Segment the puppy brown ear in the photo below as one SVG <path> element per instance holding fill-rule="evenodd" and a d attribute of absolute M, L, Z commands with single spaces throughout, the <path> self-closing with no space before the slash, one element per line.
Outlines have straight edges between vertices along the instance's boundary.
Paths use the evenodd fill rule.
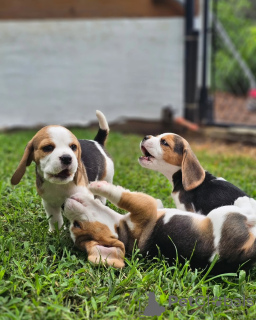
<path fill-rule="evenodd" d="M 124 263 L 125 250 L 124 245 L 121 241 L 117 240 L 109 239 L 109 241 L 104 243 L 104 246 L 97 241 L 93 240 L 86 240 L 76 244 L 79 249 L 87 252 L 88 256 L 88 260 L 95 264 L 107 265 L 112 266 L 118 268 L 123 268 L 125 264 Z"/>
<path fill-rule="evenodd" d="M 30 165 L 33 160 L 33 149 L 34 151 L 33 144 L 33 140 L 34 139 L 30 140 L 25 149 L 24 153 L 20 162 L 16 170 L 11 179 L 12 186 L 13 185 L 17 185 L 20 181 L 25 173 L 26 169 L 26 167 Z"/>
<path fill-rule="evenodd" d="M 201 165 L 197 158 L 189 146 L 188 146 L 184 148 L 183 154 L 182 167 L 181 165 L 182 171 L 182 183 L 185 190 L 188 191 L 196 188 L 197 187 L 204 181 L 205 177 L 205 171 Z"/>
<path fill-rule="evenodd" d="M 82 153 L 81 150 L 80 144 L 78 144 L 78 154 L 77 158 L 78 162 L 78 167 L 74 177 L 74 182 L 76 185 L 87 186 L 89 183 L 85 167 L 82 161 L 81 154 Z"/>
<path fill-rule="evenodd" d="M 87 243 L 86 248 L 87 246 L 88 260 L 96 264 L 101 264 L 115 267 L 116 268 L 122 268 L 125 266 L 124 261 L 124 253 L 121 249 L 120 247 L 107 247 L 100 245 L 93 245 L 92 247 L 91 243 Z"/>

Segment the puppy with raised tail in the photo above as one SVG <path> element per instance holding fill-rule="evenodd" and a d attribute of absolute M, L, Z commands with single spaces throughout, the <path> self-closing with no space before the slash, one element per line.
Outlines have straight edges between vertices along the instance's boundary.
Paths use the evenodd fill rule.
<path fill-rule="evenodd" d="M 114 166 L 113 162 L 106 152 L 104 147 L 109 131 L 109 127 L 106 118 L 100 111 L 95 111 L 99 122 L 99 130 L 94 140 L 79 140 L 67 129 L 61 126 L 55 125 L 47 126 L 38 131 L 34 137 L 29 141 L 18 167 L 12 177 L 11 182 L 13 185 L 17 185 L 25 173 L 27 167 L 34 161 L 36 165 L 36 185 L 38 194 L 42 197 L 43 204 L 49 221 L 49 231 L 55 230 L 55 223 L 60 229 L 63 224 L 63 220 L 61 212 L 61 207 L 64 203 L 65 199 L 78 192 L 83 192 L 93 199 L 93 195 L 89 192 L 87 187 L 89 182 L 97 180 L 104 180 L 112 182 L 114 173 Z M 101 198 L 103 202 L 106 200 Z"/>
<path fill-rule="evenodd" d="M 240 265 L 246 263 L 242 268 L 249 269 L 256 261 L 256 200 L 246 197 L 242 197 L 236 200 L 234 205 L 221 207 L 210 212 L 207 216 L 175 209 L 158 208 L 157 200 L 150 196 L 142 193 L 130 191 L 103 181 L 90 183 L 89 187 L 93 194 L 105 197 L 118 207 L 130 212 L 122 215 L 85 195 L 77 194 L 66 200 L 64 208 L 64 215 L 69 219 L 71 236 L 76 246 L 82 250 L 87 252 L 89 261 L 98 264 L 110 265 L 119 268 L 123 268 L 125 254 L 132 253 L 135 241 L 143 256 L 158 257 L 159 250 L 172 264 L 175 260 L 177 251 L 180 263 L 185 258 L 190 260 L 191 268 L 205 268 L 210 265 L 217 253 L 219 260 L 213 269 L 212 273 L 236 272 Z"/>
<path fill-rule="evenodd" d="M 227 205 L 232 205 L 239 197 L 246 196 L 246 193 L 222 178 L 217 178 L 208 172 L 204 170 L 188 143 L 185 139 L 178 135 L 170 133 L 166 133 L 156 136 L 147 135 L 141 142 L 140 147 L 143 154 L 139 159 L 140 165 L 145 168 L 160 172 L 167 177 L 173 187 L 172 196 L 178 209 L 199 213 L 206 215 L 212 210 L 219 207 Z"/>

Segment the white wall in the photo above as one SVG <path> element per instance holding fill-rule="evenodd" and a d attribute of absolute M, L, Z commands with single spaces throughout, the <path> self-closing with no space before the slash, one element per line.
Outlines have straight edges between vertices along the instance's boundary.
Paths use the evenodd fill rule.
<path fill-rule="evenodd" d="M 183 72 L 184 20 L 180 18 L 166 19 L 142 19 L 80 20 L 2 21 L 0 23 L 0 128 L 18 126 L 32 126 L 40 124 L 87 124 L 95 119 L 95 109 L 99 109 L 104 112 L 110 122 L 121 117 L 143 118 L 154 119 L 160 118 L 161 107 L 171 104 L 175 107 L 178 115 L 183 114 Z"/>

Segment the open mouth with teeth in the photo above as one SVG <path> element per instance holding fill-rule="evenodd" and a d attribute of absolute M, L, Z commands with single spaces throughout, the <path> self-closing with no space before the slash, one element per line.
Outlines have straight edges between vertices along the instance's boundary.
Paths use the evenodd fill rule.
<path fill-rule="evenodd" d="M 62 179 L 62 180 L 67 179 L 71 175 L 69 170 L 67 169 L 65 169 L 63 170 L 57 174 L 53 175 L 52 176 L 52 177 Z"/>
<path fill-rule="evenodd" d="M 155 157 L 153 156 L 152 156 L 144 146 L 141 146 L 141 150 L 144 155 L 145 156 L 141 156 L 139 159 L 141 160 L 145 160 L 150 161 Z"/>

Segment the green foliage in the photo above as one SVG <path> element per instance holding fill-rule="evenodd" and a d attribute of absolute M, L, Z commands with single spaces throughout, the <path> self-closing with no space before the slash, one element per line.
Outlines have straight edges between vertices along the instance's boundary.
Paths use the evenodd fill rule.
<path fill-rule="evenodd" d="M 255 58 L 256 50 L 256 6 L 254 2 L 249 0 L 232 0 L 228 1 L 222 0 L 218 0 L 217 5 L 217 16 L 223 25 L 226 31 L 234 44 L 235 47 L 251 70 L 256 78 L 256 62 Z M 219 37 L 217 37 L 216 50 L 213 54 L 215 54 L 216 71 L 215 77 L 216 89 L 233 93 L 237 95 L 246 95 L 249 89 L 250 89 L 249 82 L 239 65 Z"/>
<path fill-rule="evenodd" d="M 171 266 L 160 256 L 151 261 L 142 258 L 136 249 L 131 257 L 127 257 L 126 266 L 123 270 L 94 266 L 86 260 L 85 254 L 77 250 L 70 239 L 67 220 L 66 228 L 52 234 L 48 234 L 48 223 L 39 197 L 36 192 L 35 183 L 34 164 L 27 168 L 27 172 L 18 186 L 14 187 L 10 186 L 10 179 L 21 157 L 27 141 L 34 135 L 33 131 L 8 134 L 0 134 L 1 156 L 0 174 L 1 178 L 0 187 L 1 194 L 0 203 L 0 320 L 19 319 L 51 320 L 62 319 L 140 319 L 148 301 L 147 292 L 154 292 L 158 303 L 165 307 L 165 311 L 159 319 L 255 319 L 256 307 L 255 269 L 246 275 L 242 270 L 236 274 L 221 275 L 213 278 L 203 274 L 199 270 L 191 271 L 188 260 L 183 266 L 177 259 Z M 170 196 L 171 187 L 168 181 L 161 174 L 141 168 L 136 160 L 140 156 L 139 145 L 141 137 L 134 135 L 111 134 L 108 141 L 108 150 L 113 157 L 116 171 L 114 182 L 132 190 L 143 191 L 163 200 L 165 206 L 173 206 Z M 203 166 L 214 174 L 224 177 L 243 189 L 249 194 L 256 197 L 256 182 L 255 160 L 245 155 L 229 155 L 202 150 L 196 153 Z M 169 297 L 172 295 L 183 298 L 203 296 L 203 301 L 214 297 L 236 299 L 253 299 L 253 306 L 242 305 L 238 307 L 221 305 L 207 304 L 203 307 L 189 305 L 181 306 L 177 303 L 169 306 Z M 95 131 L 72 130 L 80 138 L 94 138 Z"/>

